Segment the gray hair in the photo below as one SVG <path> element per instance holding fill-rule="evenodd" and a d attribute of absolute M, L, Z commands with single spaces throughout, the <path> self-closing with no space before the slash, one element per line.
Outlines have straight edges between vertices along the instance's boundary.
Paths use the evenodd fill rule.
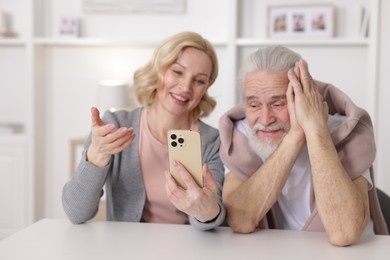
<path fill-rule="evenodd" d="M 266 46 L 268 47 L 259 48 L 254 52 L 246 59 L 241 67 L 238 77 L 238 85 L 240 88 L 242 95 L 244 83 L 246 76 L 256 71 L 261 70 L 279 73 L 287 72 L 289 69 L 294 67 L 296 62 L 300 60 L 301 56 L 297 53 L 285 47 L 281 46 Z"/>

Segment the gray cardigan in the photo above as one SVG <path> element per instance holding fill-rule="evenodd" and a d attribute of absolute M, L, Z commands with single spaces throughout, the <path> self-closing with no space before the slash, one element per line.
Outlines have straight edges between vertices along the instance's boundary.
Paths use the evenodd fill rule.
<path fill-rule="evenodd" d="M 113 123 L 118 127 L 133 127 L 135 132 L 136 136 L 132 144 L 119 153 L 112 156 L 111 162 L 106 167 L 100 168 L 93 165 L 86 160 L 86 152 L 91 142 L 91 136 L 90 134 L 84 146 L 84 150 L 82 158 L 72 178 L 64 185 L 62 197 L 62 201 L 64 210 L 71 222 L 77 224 L 83 223 L 93 218 L 97 214 L 100 198 L 103 194 L 103 186 L 105 185 L 106 194 L 107 220 L 112 221 L 117 221 L 140 222 L 142 216 L 146 198 L 145 189 L 142 174 L 140 170 L 140 163 L 138 151 L 140 124 L 140 119 L 142 106 L 132 111 L 118 111 L 113 113 L 108 111 L 104 114 L 103 119 L 104 123 Z M 200 121 L 200 129 L 201 135 L 203 163 L 207 164 L 218 186 L 218 201 L 221 211 L 217 218 L 210 222 L 204 223 L 200 222 L 193 217 L 189 216 L 189 222 L 197 228 L 202 230 L 206 230 L 214 228 L 220 225 L 225 219 L 225 209 L 221 200 L 222 186 L 224 178 L 224 168 L 222 162 L 219 157 L 219 151 L 220 143 L 218 130 Z"/>

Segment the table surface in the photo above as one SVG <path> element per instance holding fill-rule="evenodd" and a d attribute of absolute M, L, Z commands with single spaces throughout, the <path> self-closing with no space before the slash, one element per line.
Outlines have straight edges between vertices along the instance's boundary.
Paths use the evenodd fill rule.
<path fill-rule="evenodd" d="M 43 219 L 24 229 L 0 241 L 0 259 L 4 260 L 19 259 L 52 259 L 59 260 L 64 259 L 103 260 L 126 259 L 184 259 L 188 260 L 221 259 L 308 259 L 312 260 L 327 259 L 335 260 L 340 259 L 365 259 L 390 259 L 390 236 L 368 235 L 363 237 L 354 245 L 347 247 L 339 247 L 333 246 L 327 241 L 325 233 L 278 230 L 262 230 L 249 234 L 239 234 L 234 232 L 228 227 L 221 227 L 211 231 L 200 231 L 189 225 L 154 224 L 117 222 L 91 222 L 80 225 L 73 225 L 66 219 Z"/>

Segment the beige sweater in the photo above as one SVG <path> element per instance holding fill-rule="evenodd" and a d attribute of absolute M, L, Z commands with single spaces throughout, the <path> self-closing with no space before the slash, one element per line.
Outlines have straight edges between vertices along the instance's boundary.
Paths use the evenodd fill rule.
<path fill-rule="evenodd" d="M 369 191 L 370 209 L 371 217 L 374 223 L 374 230 L 376 234 L 388 234 L 387 228 L 380 207 L 376 192 L 373 171 L 373 164 L 376 152 L 375 141 L 372 123 L 369 114 L 364 110 L 358 107 L 341 91 L 332 85 L 316 81 L 316 84 L 328 105 L 329 109 L 329 114 L 337 114 L 345 115 L 346 118 L 342 125 L 332 133 L 332 138 L 342 163 L 352 180 L 363 174 L 369 168 L 374 187 Z M 234 128 L 234 123 L 239 120 L 245 118 L 245 112 L 242 105 L 238 105 L 230 110 L 221 117 L 219 124 L 219 128 L 221 141 L 220 156 L 225 165 L 235 175 L 243 180 L 248 179 L 263 163 L 259 157 L 250 149 L 246 137 Z M 310 231 L 325 231 L 322 223 L 317 211 L 315 203 L 314 192 L 312 191 L 311 215 L 305 225 L 303 230 Z M 276 220 L 274 208 L 271 208 L 267 215 L 259 224 L 259 228 L 282 228 Z"/>

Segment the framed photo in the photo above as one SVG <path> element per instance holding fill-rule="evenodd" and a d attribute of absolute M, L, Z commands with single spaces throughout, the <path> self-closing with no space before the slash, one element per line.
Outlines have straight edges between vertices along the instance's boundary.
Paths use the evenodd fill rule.
<path fill-rule="evenodd" d="M 76 38 L 79 36 L 79 18 L 75 16 L 65 16 L 61 18 L 60 24 L 59 33 L 61 37 Z"/>
<path fill-rule="evenodd" d="M 268 7 L 268 22 L 267 27 L 268 37 L 273 38 L 279 37 L 284 38 L 309 37 L 313 38 L 318 37 L 334 37 L 335 15 L 334 6 L 330 4 L 325 4 L 323 5 L 277 5 Z"/>

